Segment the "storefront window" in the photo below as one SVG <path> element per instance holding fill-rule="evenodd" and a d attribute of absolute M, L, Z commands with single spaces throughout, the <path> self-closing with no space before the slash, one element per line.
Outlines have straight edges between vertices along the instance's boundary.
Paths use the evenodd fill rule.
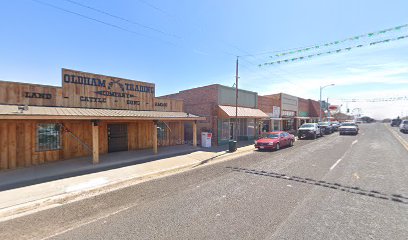
<path fill-rule="evenodd" d="M 58 124 L 38 124 L 37 127 L 36 150 L 39 151 L 46 151 L 57 150 L 61 149 L 61 136 L 60 125 Z"/>
<path fill-rule="evenodd" d="M 228 119 L 225 119 L 221 120 L 222 122 L 221 136 L 221 140 L 229 140 L 230 138 L 230 126 L 229 121 Z"/>
<path fill-rule="evenodd" d="M 294 125 L 293 127 L 294 122 L 293 119 L 287 119 L 289 120 L 284 120 L 283 123 L 283 129 L 284 131 L 288 131 L 294 129 Z"/>
<path fill-rule="evenodd" d="M 255 119 L 247 119 L 247 136 L 253 137 L 254 135 L 255 137 Z"/>
<path fill-rule="evenodd" d="M 238 119 L 239 128 L 237 129 L 239 129 L 238 136 L 247 136 L 247 125 L 248 127 L 247 119 Z"/>
<path fill-rule="evenodd" d="M 279 131 L 280 129 L 280 121 L 278 120 L 272 120 L 271 131 Z"/>
<path fill-rule="evenodd" d="M 166 129 L 167 127 L 165 123 L 163 122 L 158 122 L 157 125 L 157 135 L 159 142 L 159 144 L 163 144 L 163 141 L 167 139 L 167 133 Z"/>

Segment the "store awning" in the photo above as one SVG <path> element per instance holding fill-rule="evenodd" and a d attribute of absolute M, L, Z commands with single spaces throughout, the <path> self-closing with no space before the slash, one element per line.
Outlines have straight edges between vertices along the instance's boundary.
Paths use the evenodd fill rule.
<path fill-rule="evenodd" d="M 237 117 L 240 118 L 268 118 L 268 115 L 262 111 L 258 109 L 249 108 L 243 107 L 238 107 L 237 110 Z M 220 110 L 229 117 L 233 118 L 234 117 L 236 116 L 236 107 L 232 106 L 219 105 Z"/>
<path fill-rule="evenodd" d="M 88 120 L 98 119 L 103 120 L 169 120 L 205 120 L 206 118 L 183 112 L 148 111 L 123 110 L 103 109 L 81 108 L 54 107 L 32 106 L 28 106 L 28 110 L 19 110 L 19 105 L 0 105 L 0 119 L 48 119 L 50 120 L 55 119 Z"/>
<path fill-rule="evenodd" d="M 294 118 L 299 119 L 307 120 L 312 118 L 310 117 L 300 117 L 298 116 Z"/>

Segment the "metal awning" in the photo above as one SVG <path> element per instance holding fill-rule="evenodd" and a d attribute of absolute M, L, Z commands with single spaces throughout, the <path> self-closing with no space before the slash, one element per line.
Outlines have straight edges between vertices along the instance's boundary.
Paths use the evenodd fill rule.
<path fill-rule="evenodd" d="M 28 109 L 20 111 L 17 105 L 0 105 L 0 119 L 55 119 L 88 120 L 98 119 L 105 120 L 179 120 L 206 120 L 206 118 L 183 112 L 150 111 L 121 110 L 107 109 L 78 108 L 56 107 L 32 106 L 28 106 Z"/>
<path fill-rule="evenodd" d="M 249 108 L 243 107 L 238 107 L 237 110 L 237 114 L 238 118 L 268 118 L 268 115 L 262 111 L 258 109 Z M 227 115 L 229 117 L 234 118 L 236 115 L 236 107 L 234 106 L 232 106 L 218 105 L 221 111 Z"/>

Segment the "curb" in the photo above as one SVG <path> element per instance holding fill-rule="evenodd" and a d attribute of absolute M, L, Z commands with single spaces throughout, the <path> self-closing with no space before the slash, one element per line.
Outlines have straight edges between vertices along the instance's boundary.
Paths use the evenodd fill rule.
<path fill-rule="evenodd" d="M 157 157 L 162 158 L 169 158 L 191 153 L 196 151 L 201 148 L 195 149 L 190 149 L 182 151 L 175 153 L 165 153 L 158 155 L 147 156 L 140 158 L 136 160 L 131 160 L 124 162 L 118 164 L 118 163 L 103 165 L 90 165 L 86 168 L 78 171 L 72 171 L 57 175 L 51 175 L 40 178 L 33 180 L 32 179 L 16 183 L 12 183 L 5 185 L 0 186 L 0 191 L 4 191 L 13 189 L 27 186 L 27 183 L 31 183 L 28 185 L 33 185 L 62 179 L 66 178 L 75 177 L 82 175 L 90 174 L 124 167 L 131 166 L 137 164 L 142 164 L 146 161 L 150 161 L 156 159 Z"/>
<path fill-rule="evenodd" d="M 228 151 L 224 151 L 217 155 L 211 158 L 183 165 L 160 170 L 154 172 L 150 172 L 144 175 L 136 177 L 131 177 L 109 182 L 103 185 L 78 191 L 59 194 L 10 207 L 4 208 L 0 210 L 0 222 L 2 222 L 27 215 L 44 210 L 60 206 L 64 204 L 73 202 L 85 199 L 134 185 L 151 180 L 194 169 L 195 168 L 230 160 L 242 156 L 249 154 L 255 150 L 251 145 L 251 148 L 245 149 L 228 154 Z"/>

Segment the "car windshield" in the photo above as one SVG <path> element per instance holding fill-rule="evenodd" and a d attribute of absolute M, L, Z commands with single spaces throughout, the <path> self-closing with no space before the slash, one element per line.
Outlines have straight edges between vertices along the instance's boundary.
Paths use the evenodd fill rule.
<path fill-rule="evenodd" d="M 271 133 L 273 134 L 264 134 L 262 137 L 262 138 L 275 139 L 279 138 L 279 134 Z"/>
<path fill-rule="evenodd" d="M 353 123 L 343 123 L 342 126 L 357 126 Z"/>
<path fill-rule="evenodd" d="M 311 128 L 315 126 L 312 124 L 304 124 L 300 127 L 303 128 Z"/>

